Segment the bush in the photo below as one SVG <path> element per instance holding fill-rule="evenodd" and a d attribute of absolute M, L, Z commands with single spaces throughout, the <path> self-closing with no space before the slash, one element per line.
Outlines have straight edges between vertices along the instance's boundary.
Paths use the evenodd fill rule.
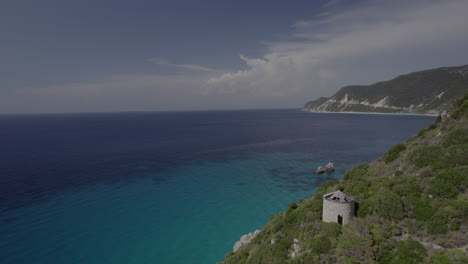
<path fill-rule="evenodd" d="M 356 165 L 344 175 L 343 179 L 348 180 L 354 180 L 366 178 L 365 177 L 368 171 L 369 165 L 366 163 L 360 163 Z"/>
<path fill-rule="evenodd" d="M 322 222 L 322 227 L 321 232 L 324 236 L 332 238 L 337 238 L 341 233 L 341 228 L 342 226 L 337 223 L 328 223 Z"/>
<path fill-rule="evenodd" d="M 298 208 L 298 206 L 296 202 L 291 202 L 288 206 L 288 207 L 287 211 L 289 212 L 297 208 Z"/>
<path fill-rule="evenodd" d="M 446 198 L 455 198 L 458 194 L 460 190 L 466 187 L 468 179 L 465 175 L 463 170 L 451 169 L 450 170 L 446 170 L 439 174 L 431 180 L 430 185 L 430 192 L 435 195 L 439 197 Z"/>
<path fill-rule="evenodd" d="M 374 213 L 378 216 L 394 221 L 395 220 L 402 220 L 405 215 L 403 208 L 403 204 L 402 204 L 400 196 L 393 192 L 388 190 L 382 190 L 375 195 L 374 204 Z"/>
<path fill-rule="evenodd" d="M 364 198 L 368 197 L 368 191 L 370 183 L 366 181 L 357 180 L 349 183 L 345 185 L 344 189 L 344 193 L 345 192 L 357 198 L 357 197 Z"/>
<path fill-rule="evenodd" d="M 446 148 L 447 147 L 451 145 L 461 144 L 465 144 L 468 143 L 468 131 L 462 127 L 458 127 L 453 129 L 444 137 L 443 144 Z"/>
<path fill-rule="evenodd" d="M 372 214 L 373 208 L 373 202 L 368 199 L 358 204 L 357 211 L 357 216 L 360 217 L 364 217 Z"/>
<path fill-rule="evenodd" d="M 447 166 L 443 158 L 442 148 L 439 146 L 426 146 L 415 150 L 409 155 L 409 159 L 413 164 L 419 168 L 430 166 L 435 169 L 442 168 Z"/>
<path fill-rule="evenodd" d="M 338 256 L 343 259 L 342 263 L 372 263 L 375 256 L 375 249 L 372 247 L 373 243 L 372 235 L 370 234 L 368 229 L 366 225 L 367 223 L 365 219 L 357 218 L 342 228 L 342 233 L 338 239 L 338 244 L 336 252 Z"/>
<path fill-rule="evenodd" d="M 436 235 L 441 234 L 446 234 L 448 231 L 448 226 L 447 228 L 448 220 L 448 215 L 442 210 L 440 210 L 428 221 L 427 230 L 428 233 Z"/>
<path fill-rule="evenodd" d="M 405 150 L 406 148 L 407 147 L 403 144 L 398 144 L 394 146 L 384 155 L 384 159 L 385 163 L 388 163 L 398 158 L 401 152 Z"/>
<path fill-rule="evenodd" d="M 400 196 L 404 196 L 408 197 L 409 196 L 417 196 L 421 193 L 421 189 L 419 183 L 413 178 L 406 179 L 402 180 L 392 186 L 391 190 Z"/>
<path fill-rule="evenodd" d="M 462 102 L 462 103 L 457 110 L 456 109 L 452 115 L 453 120 L 454 119 L 458 119 L 462 116 L 467 114 L 468 108 L 468 101 L 464 101 L 466 102 Z"/>
<path fill-rule="evenodd" d="M 418 198 L 414 203 L 413 206 L 413 210 L 416 220 L 421 221 L 426 221 L 432 217 L 435 214 L 436 210 L 430 205 L 428 201 L 422 198 Z"/>
<path fill-rule="evenodd" d="M 430 263 L 437 264 L 454 264 L 449 260 L 451 259 L 447 256 L 443 254 L 435 254 Z"/>
<path fill-rule="evenodd" d="M 414 240 L 409 239 L 407 240 L 397 242 L 397 250 L 395 253 L 395 257 L 391 263 L 406 264 L 417 264 L 422 263 L 426 255 L 426 251 L 425 247 L 418 242 Z"/>
<path fill-rule="evenodd" d="M 331 248 L 331 244 L 330 240 L 323 237 L 319 235 L 320 236 L 317 236 L 311 241 L 310 246 L 311 249 L 314 254 L 323 254 L 328 252 Z"/>

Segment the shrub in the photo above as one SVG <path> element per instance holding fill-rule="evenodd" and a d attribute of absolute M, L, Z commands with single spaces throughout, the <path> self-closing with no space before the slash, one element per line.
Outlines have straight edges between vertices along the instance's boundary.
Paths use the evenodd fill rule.
<path fill-rule="evenodd" d="M 435 254 L 430 263 L 437 264 L 452 264 L 449 257 L 443 254 Z"/>
<path fill-rule="evenodd" d="M 374 200 L 374 213 L 378 216 L 385 218 L 389 220 L 401 220 L 405 215 L 403 208 L 403 204 L 402 204 L 400 196 L 393 192 L 385 189 L 377 193 Z"/>
<path fill-rule="evenodd" d="M 448 225 L 448 215 L 443 210 L 439 210 L 428 222 L 427 228 L 428 226 L 427 232 L 431 234 L 437 235 L 438 234 L 446 234 L 448 230 L 447 223 Z"/>
<path fill-rule="evenodd" d="M 452 114 L 452 118 L 454 119 L 458 119 L 462 116 L 467 114 L 468 108 L 468 101 L 464 101 L 457 110 Z"/>
<path fill-rule="evenodd" d="M 403 144 L 398 144 L 394 146 L 384 155 L 384 159 L 385 163 L 388 163 L 398 158 L 401 152 L 405 150 L 406 148 L 407 147 Z"/>
<path fill-rule="evenodd" d="M 348 180 L 354 180 L 366 178 L 365 177 L 368 171 L 369 165 L 366 163 L 360 163 L 356 165 L 344 175 L 343 179 Z"/>
<path fill-rule="evenodd" d="M 422 198 L 419 198 L 414 202 L 413 206 L 413 210 L 416 220 L 422 221 L 426 221 L 432 217 L 435 214 L 436 210 L 430 205 L 428 201 Z"/>
<path fill-rule="evenodd" d="M 425 146 L 427 147 L 422 147 L 411 152 L 409 156 L 409 160 L 416 166 L 420 168 L 430 166 L 435 169 L 447 167 L 447 165 L 442 157 L 443 157 L 442 148 L 439 146 Z"/>
<path fill-rule="evenodd" d="M 468 165 L 468 143 L 449 147 L 449 157 L 447 158 L 448 162 L 449 165 L 453 167 L 458 165 L 461 166 Z"/>
<path fill-rule="evenodd" d="M 368 199 L 358 204 L 357 211 L 357 216 L 360 217 L 364 217 L 371 214 L 373 210 L 373 202 Z"/>
<path fill-rule="evenodd" d="M 368 197 L 368 191 L 370 183 L 365 181 L 358 180 L 349 183 L 345 185 L 344 189 L 344 193 L 345 192 L 355 197 L 359 197 L 364 198 Z"/>
<path fill-rule="evenodd" d="M 373 242 L 372 236 L 366 226 L 366 220 L 364 219 L 356 218 L 345 226 L 342 228 L 342 233 L 338 239 L 338 246 L 336 252 L 344 261 L 344 263 L 365 263 L 372 262 L 375 256 L 375 250 L 372 246 Z"/>
<path fill-rule="evenodd" d="M 412 178 L 408 179 L 407 179 L 399 181 L 399 182 L 392 186 L 392 191 L 401 196 L 417 196 L 421 193 L 421 189 L 419 183 Z"/>
<path fill-rule="evenodd" d="M 425 247 L 418 242 L 409 238 L 408 240 L 399 241 L 397 244 L 397 250 L 395 253 L 395 257 L 391 263 L 395 263 L 402 264 L 402 263 L 409 264 L 417 264 L 422 263 L 426 255 L 426 251 Z"/>
<path fill-rule="evenodd" d="M 451 169 L 450 170 L 446 170 L 439 174 L 431 180 L 430 192 L 437 196 L 445 198 L 455 198 L 458 194 L 460 190 L 466 187 L 468 179 L 465 175 L 463 170 Z"/>
<path fill-rule="evenodd" d="M 288 206 L 288 207 L 287 211 L 289 212 L 297 208 L 298 206 L 296 202 L 291 202 Z"/>
<path fill-rule="evenodd" d="M 444 137 L 443 144 L 446 148 L 447 147 L 451 145 L 461 144 L 468 143 L 468 131 L 465 129 L 461 127 L 458 127 L 453 129 Z"/>
<path fill-rule="evenodd" d="M 310 246 L 311 249 L 314 254 L 323 254 L 328 252 L 331 248 L 331 244 L 330 240 L 323 237 L 319 235 L 320 236 L 317 236 L 311 241 Z"/>
<path fill-rule="evenodd" d="M 322 222 L 322 227 L 321 232 L 324 236 L 332 238 L 336 238 L 340 235 L 342 226 L 337 223 L 328 223 Z"/>

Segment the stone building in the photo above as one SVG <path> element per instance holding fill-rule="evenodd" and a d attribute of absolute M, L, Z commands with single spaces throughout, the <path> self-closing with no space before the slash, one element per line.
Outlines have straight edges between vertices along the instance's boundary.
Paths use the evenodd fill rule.
<path fill-rule="evenodd" d="M 353 197 L 342 192 L 338 190 L 334 192 L 323 195 L 323 205 L 322 220 L 325 222 L 335 222 L 339 224 L 343 225 L 347 224 L 351 220 L 354 215 L 355 209 L 354 199 Z"/>

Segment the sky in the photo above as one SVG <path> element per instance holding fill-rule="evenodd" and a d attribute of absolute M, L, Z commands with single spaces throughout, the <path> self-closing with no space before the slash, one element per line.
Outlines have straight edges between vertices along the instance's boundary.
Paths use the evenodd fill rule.
<path fill-rule="evenodd" d="M 230 109 L 300 108 L 308 101 L 323 96 L 330 96 L 345 85 L 368 84 L 393 78 L 399 75 L 425 69 L 468 64 L 468 0 L 394 0 L 390 1 L 376 0 L 270 1 L 218 0 L 209 1 L 155 0 L 74 0 L 1 0 L 0 5 L 0 114 L 23 113 L 112 112 L 131 111 L 170 111 Z"/>

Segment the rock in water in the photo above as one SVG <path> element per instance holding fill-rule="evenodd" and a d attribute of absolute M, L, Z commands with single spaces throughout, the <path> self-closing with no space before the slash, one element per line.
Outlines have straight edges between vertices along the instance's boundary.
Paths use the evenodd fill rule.
<path fill-rule="evenodd" d="M 315 172 L 316 174 L 320 174 L 325 172 L 325 169 L 321 166 L 319 166 Z"/>
<path fill-rule="evenodd" d="M 316 174 L 329 173 L 334 171 L 334 164 L 332 163 L 328 163 L 325 168 L 321 166 L 319 166 L 315 172 Z"/>

